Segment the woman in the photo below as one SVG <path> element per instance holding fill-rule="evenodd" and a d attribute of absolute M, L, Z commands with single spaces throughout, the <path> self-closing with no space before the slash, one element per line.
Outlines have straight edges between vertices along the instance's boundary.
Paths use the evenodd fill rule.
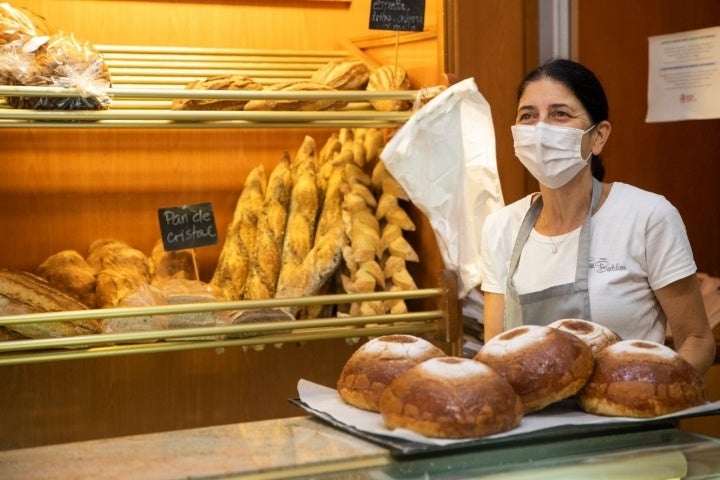
<path fill-rule="evenodd" d="M 696 268 L 683 222 L 677 210 L 663 197 L 623 183 L 601 183 L 605 172 L 599 156 L 611 132 L 607 101 L 603 88 L 593 73 L 577 62 L 561 59 L 547 63 L 528 75 L 519 88 L 516 124 L 512 128 L 516 155 L 540 184 L 540 194 L 530 195 L 490 215 L 484 223 L 482 243 L 485 341 L 504 330 L 523 324 L 547 324 L 562 318 L 581 318 L 605 325 L 625 339 L 643 339 L 663 343 L 668 322 L 677 352 L 703 374 L 714 361 L 715 346 L 696 277 Z"/>

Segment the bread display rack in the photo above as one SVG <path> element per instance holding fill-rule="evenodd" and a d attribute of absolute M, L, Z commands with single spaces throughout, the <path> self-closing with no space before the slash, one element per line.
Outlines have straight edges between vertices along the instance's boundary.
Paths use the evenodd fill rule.
<path fill-rule="evenodd" d="M 374 92 L 358 91 L 312 92 L 291 92 L 186 90 L 187 83 L 217 74 L 242 73 L 265 85 L 281 82 L 306 80 L 324 64 L 350 56 L 346 50 L 319 51 L 224 49 L 95 45 L 104 56 L 114 84 L 107 92 L 112 101 L 108 110 L 34 110 L 12 109 L 0 99 L 0 128 L 82 128 L 118 129 L 139 128 L 302 128 L 306 129 L 353 127 L 398 128 L 413 112 L 382 112 L 374 110 L 368 101 L 373 98 L 415 100 L 419 91 Z M 0 316 L 0 326 L 22 323 L 65 321 L 221 311 L 276 308 L 325 304 L 347 304 L 354 301 L 403 299 L 421 307 L 411 313 L 355 317 L 351 316 L 127 333 L 108 333 L 60 338 L 9 340 L 0 342 L 0 365 L 24 364 L 60 360 L 233 346 L 261 349 L 265 346 L 322 339 L 344 338 L 351 343 L 361 338 L 396 333 L 420 334 L 449 345 L 448 350 L 460 352 L 462 335 L 457 302 L 457 282 L 454 272 L 443 271 L 435 287 L 410 291 L 328 295 L 303 298 L 119 308 Z M 336 111 L 178 111 L 170 109 L 171 100 L 179 98 L 211 99 L 220 98 L 245 99 L 310 99 L 335 98 L 347 100 L 348 106 Z M 80 96 L 76 89 L 52 87 L 0 86 L 0 96 Z"/>
<path fill-rule="evenodd" d="M 408 300 L 428 299 L 435 300 L 438 308 L 406 313 L 369 316 L 349 316 L 290 321 L 267 322 L 215 327 L 202 327 L 114 334 L 108 333 L 59 338 L 0 341 L 0 365 L 31 363 L 61 360 L 207 348 L 238 346 L 260 349 L 267 345 L 278 347 L 287 342 L 302 342 L 321 339 L 344 338 L 354 342 L 361 338 L 400 333 L 426 335 L 439 342 L 451 344 L 451 349 L 459 348 L 462 336 L 457 301 L 449 301 L 457 296 L 457 282 L 454 272 L 444 271 L 439 287 L 400 292 L 380 292 L 364 294 L 337 294 L 298 298 L 273 299 L 253 301 L 221 302 L 155 306 L 97 309 L 69 312 L 54 312 L 5 316 L 0 317 L 0 325 L 127 317 L 143 315 L 182 314 L 228 310 L 241 310 L 295 306 L 321 305 L 369 300 L 403 299 Z"/>
<path fill-rule="evenodd" d="M 112 101 L 108 110 L 77 110 L 69 111 L 12 109 L 0 100 L 0 128 L 281 128 L 398 127 L 408 119 L 412 112 L 382 112 L 374 110 L 367 101 L 371 99 L 391 99 L 414 100 L 418 91 L 373 92 L 363 91 L 301 92 L 190 90 L 183 88 L 190 82 L 218 74 L 241 73 L 264 85 L 283 82 L 308 80 L 317 69 L 329 62 L 345 58 L 352 54 L 345 50 L 314 51 L 132 46 L 94 45 L 104 58 L 112 79 L 112 87 L 106 91 Z M 332 111 L 175 111 L 170 109 L 171 100 L 181 98 L 204 99 L 296 99 L 300 100 L 335 99 L 349 101 L 343 109 Z M 0 85 L 0 96 L 78 97 L 82 94 L 75 88 Z"/>

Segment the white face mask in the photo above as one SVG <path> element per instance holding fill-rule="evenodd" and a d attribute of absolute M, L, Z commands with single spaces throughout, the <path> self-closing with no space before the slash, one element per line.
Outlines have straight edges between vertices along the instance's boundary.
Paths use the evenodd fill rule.
<path fill-rule="evenodd" d="M 536 125 L 513 125 L 511 129 L 514 140 L 515 154 L 521 162 L 540 183 L 552 189 L 558 188 L 566 184 L 586 166 L 593 152 L 586 158 L 582 158 L 581 145 L 583 135 L 593 129 L 595 124 L 586 130 L 550 125 L 540 121 Z"/>

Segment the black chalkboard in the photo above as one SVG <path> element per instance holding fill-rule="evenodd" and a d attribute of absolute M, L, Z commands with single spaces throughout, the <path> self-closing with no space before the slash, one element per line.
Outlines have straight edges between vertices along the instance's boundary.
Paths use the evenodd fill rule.
<path fill-rule="evenodd" d="M 372 0 L 370 11 L 370 19 L 369 28 L 377 30 L 410 31 L 423 31 L 424 25 L 425 0 Z"/>
<path fill-rule="evenodd" d="M 211 203 L 196 204 L 158 209 L 158 216 L 164 249 L 170 251 L 218 244 L 219 239 Z"/>

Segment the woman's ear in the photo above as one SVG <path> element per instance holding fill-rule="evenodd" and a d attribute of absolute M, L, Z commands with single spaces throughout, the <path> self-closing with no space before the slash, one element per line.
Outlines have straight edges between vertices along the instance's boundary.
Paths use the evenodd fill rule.
<path fill-rule="evenodd" d="M 595 155 L 599 155 L 608 139 L 611 132 L 611 125 L 609 121 L 605 120 L 600 122 L 596 127 L 592 145 L 592 153 Z"/>

